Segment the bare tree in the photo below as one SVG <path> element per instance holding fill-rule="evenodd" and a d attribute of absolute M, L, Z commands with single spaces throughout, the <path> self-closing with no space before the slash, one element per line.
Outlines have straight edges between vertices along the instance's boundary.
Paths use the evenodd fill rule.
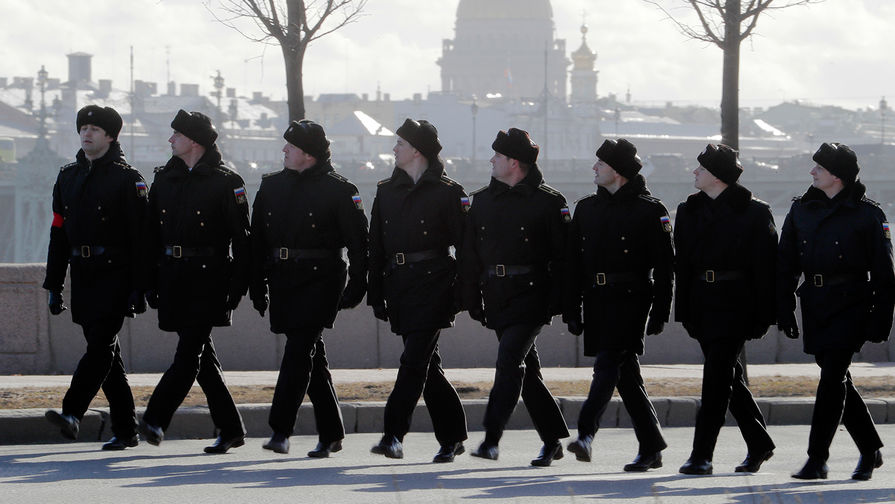
<path fill-rule="evenodd" d="M 367 0 L 207 0 L 206 6 L 218 20 L 253 41 L 279 45 L 283 55 L 285 66 L 289 120 L 302 120 L 305 116 L 303 81 L 303 62 L 308 46 L 311 42 L 337 30 L 356 20 L 364 9 Z M 261 32 L 260 36 L 250 34 L 242 30 L 236 23 L 245 18 L 250 18 Z M 223 14 L 219 15 L 210 7 L 211 3 L 219 4 L 218 8 Z M 338 13 L 341 17 L 333 19 L 329 18 Z"/>
<path fill-rule="evenodd" d="M 688 37 L 713 44 L 722 49 L 723 55 L 721 112 L 721 132 L 722 143 L 739 150 L 739 80 L 740 48 L 741 42 L 751 36 L 755 29 L 760 15 L 766 11 L 820 2 L 824 0 L 674 0 L 690 7 L 695 12 L 700 24 L 696 27 L 685 24 L 663 7 L 661 0 L 643 0 L 658 7 L 676 24 L 682 33 Z"/>

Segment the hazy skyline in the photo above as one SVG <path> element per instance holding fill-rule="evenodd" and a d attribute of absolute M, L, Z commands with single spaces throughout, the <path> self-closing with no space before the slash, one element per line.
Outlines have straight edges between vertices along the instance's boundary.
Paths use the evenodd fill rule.
<path fill-rule="evenodd" d="M 6 22 L 0 36 L 1 77 L 35 76 L 42 63 L 53 78 L 67 78 L 67 53 L 81 51 L 93 54 L 93 79 L 111 78 L 116 89 L 129 89 L 129 49 L 134 46 L 135 59 L 134 78 L 158 83 L 162 92 L 167 75 L 177 83 L 198 83 L 203 95 L 212 90 L 211 78 L 219 68 L 228 87 L 236 87 L 240 96 L 262 91 L 276 100 L 286 97 L 280 46 L 259 44 L 218 23 L 200 0 L 132 0 L 125 2 L 98 0 L 89 3 L 49 0 L 31 3 L 1 0 Z M 895 32 L 887 25 L 895 16 L 895 3 L 890 0 L 828 0 L 820 4 L 767 12 L 760 17 L 756 36 L 743 42 L 741 58 L 741 106 L 766 106 L 793 99 L 858 108 L 877 107 L 881 97 L 895 98 L 895 69 L 886 51 L 895 46 Z M 568 54 L 580 47 L 583 12 L 589 27 L 588 46 L 597 53 L 598 96 L 615 93 L 621 100 L 629 88 L 635 104 L 697 104 L 717 107 L 720 100 L 721 51 L 715 46 L 685 38 L 660 10 L 640 0 L 552 0 L 556 37 L 565 39 Z M 377 85 L 394 99 L 408 98 L 415 92 L 440 91 L 440 69 L 435 62 L 441 53 L 442 39 L 453 39 L 457 0 L 424 3 L 410 0 L 368 0 L 366 14 L 355 23 L 312 44 L 305 59 L 305 94 L 350 93 L 375 95 Z M 686 8 L 674 12 L 687 16 L 690 11 Z"/>

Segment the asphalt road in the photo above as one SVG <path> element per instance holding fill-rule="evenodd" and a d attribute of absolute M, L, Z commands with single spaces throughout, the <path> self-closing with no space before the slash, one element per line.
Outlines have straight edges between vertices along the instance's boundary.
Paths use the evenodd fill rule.
<path fill-rule="evenodd" d="M 501 445 L 500 460 L 493 462 L 462 455 L 452 464 L 431 464 L 438 445 L 431 434 L 410 433 L 405 440 L 405 459 L 393 460 L 370 454 L 368 449 L 379 440 L 377 434 L 350 434 L 342 451 L 327 459 L 308 459 L 304 454 L 316 444 L 315 436 L 293 436 L 290 455 L 277 455 L 261 449 L 262 438 L 247 439 L 247 445 L 224 455 L 204 455 L 201 450 L 210 440 L 170 440 L 157 447 L 146 444 L 121 452 L 101 452 L 96 442 L 0 446 L 0 503 L 53 503 L 57 502 L 124 503 L 265 503 L 269 502 L 350 503 L 564 502 L 687 503 L 818 503 L 895 502 L 895 452 L 883 448 L 884 464 L 867 483 L 849 479 L 859 454 L 848 435 L 842 428 L 833 442 L 829 480 L 807 483 L 789 477 L 804 461 L 809 426 L 770 426 L 770 431 L 779 448 L 757 475 L 734 474 L 733 468 L 745 456 L 745 447 L 735 427 L 724 427 L 715 455 L 715 475 L 702 477 L 678 475 L 677 468 L 686 460 L 692 440 L 693 428 L 668 428 L 664 431 L 670 447 L 664 452 L 665 467 L 642 474 L 623 473 L 620 468 L 636 454 L 635 439 L 632 429 L 604 429 L 597 434 L 593 463 L 578 463 L 570 453 L 547 469 L 529 467 L 529 462 L 541 445 L 535 431 L 507 431 Z M 895 424 L 878 426 L 884 441 L 895 439 Z M 466 448 L 472 449 L 482 440 L 482 432 L 472 432 Z"/>

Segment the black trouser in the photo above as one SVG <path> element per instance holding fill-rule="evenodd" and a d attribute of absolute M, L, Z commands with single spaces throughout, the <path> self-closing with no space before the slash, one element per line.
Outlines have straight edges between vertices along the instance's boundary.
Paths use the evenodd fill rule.
<path fill-rule="evenodd" d="M 861 453 L 873 452 L 884 446 L 875 428 L 873 420 L 862 398 L 854 386 L 848 369 L 853 355 L 847 350 L 822 352 L 815 355 L 815 360 L 821 368 L 821 375 L 817 390 L 809 439 L 808 456 L 825 462 L 829 457 L 829 448 L 840 422 L 845 426 Z"/>
<path fill-rule="evenodd" d="M 703 370 L 702 395 L 701 404 L 697 413 L 692 455 L 696 458 L 712 459 L 718 435 L 725 421 L 725 416 L 728 408 L 736 421 L 747 447 L 748 453 L 759 454 L 776 447 L 767 431 L 764 418 L 745 381 L 743 367 L 739 357 L 745 341 L 738 338 L 730 339 L 724 338 L 712 340 L 699 340 L 705 359 Z"/>
<path fill-rule="evenodd" d="M 388 435 L 393 435 L 403 442 L 403 438 L 410 429 L 413 411 L 422 394 L 432 421 L 434 433 L 440 445 L 449 445 L 467 439 L 467 428 L 465 412 L 457 392 L 444 375 L 438 348 L 439 328 L 402 335 L 404 350 L 402 354 L 396 382 L 387 402 L 384 415 L 384 432 Z"/>
<path fill-rule="evenodd" d="M 625 407 L 631 418 L 639 445 L 639 453 L 646 454 L 658 452 L 668 447 L 663 438 L 657 415 L 644 386 L 637 354 L 633 351 L 617 350 L 602 350 L 596 355 L 593 377 L 588 396 L 583 405 L 578 418 L 578 427 L 579 437 L 594 436 L 599 427 L 599 422 L 612 397 L 613 391 L 617 387 Z"/>
<path fill-rule="evenodd" d="M 178 332 L 179 340 L 172 365 L 165 372 L 150 398 L 143 418 L 147 423 L 167 430 L 173 415 L 188 394 L 194 382 L 197 381 L 206 397 L 209 410 L 213 423 L 220 431 L 220 435 L 227 439 L 245 434 L 245 429 L 240 415 L 223 378 L 221 366 L 216 356 L 211 337 L 212 326 L 182 328 Z"/>
<path fill-rule="evenodd" d="M 306 393 L 312 402 L 319 441 L 324 444 L 344 439 L 344 427 L 338 399 L 334 388 L 325 353 L 325 346 L 321 336 L 323 328 L 306 328 L 286 331 L 287 339 L 269 416 L 269 424 L 274 432 L 288 436 L 292 436 L 299 408 Z"/>
<path fill-rule="evenodd" d="M 109 403 L 112 433 L 119 438 L 130 438 L 136 434 L 136 421 L 134 400 L 120 353 L 120 347 L 117 335 L 123 324 L 123 315 L 99 320 L 83 324 L 82 328 L 87 344 L 87 348 L 72 377 L 71 384 L 63 399 L 62 413 L 71 415 L 81 420 L 101 387 Z"/>
<path fill-rule="evenodd" d="M 518 324 L 505 327 L 496 331 L 499 342 L 494 384 L 490 393 L 484 420 L 487 443 L 498 443 L 519 399 L 520 394 L 538 433 L 543 442 L 551 442 L 570 436 L 565 421 L 557 403 L 543 381 L 535 341 L 542 327 L 538 324 Z"/>

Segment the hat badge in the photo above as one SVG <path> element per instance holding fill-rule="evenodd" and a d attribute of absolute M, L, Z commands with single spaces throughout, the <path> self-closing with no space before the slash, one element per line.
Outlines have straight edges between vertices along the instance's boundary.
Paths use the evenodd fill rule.
<path fill-rule="evenodd" d="M 94 115 L 93 114 L 93 111 L 89 111 L 87 115 L 90 116 Z"/>

